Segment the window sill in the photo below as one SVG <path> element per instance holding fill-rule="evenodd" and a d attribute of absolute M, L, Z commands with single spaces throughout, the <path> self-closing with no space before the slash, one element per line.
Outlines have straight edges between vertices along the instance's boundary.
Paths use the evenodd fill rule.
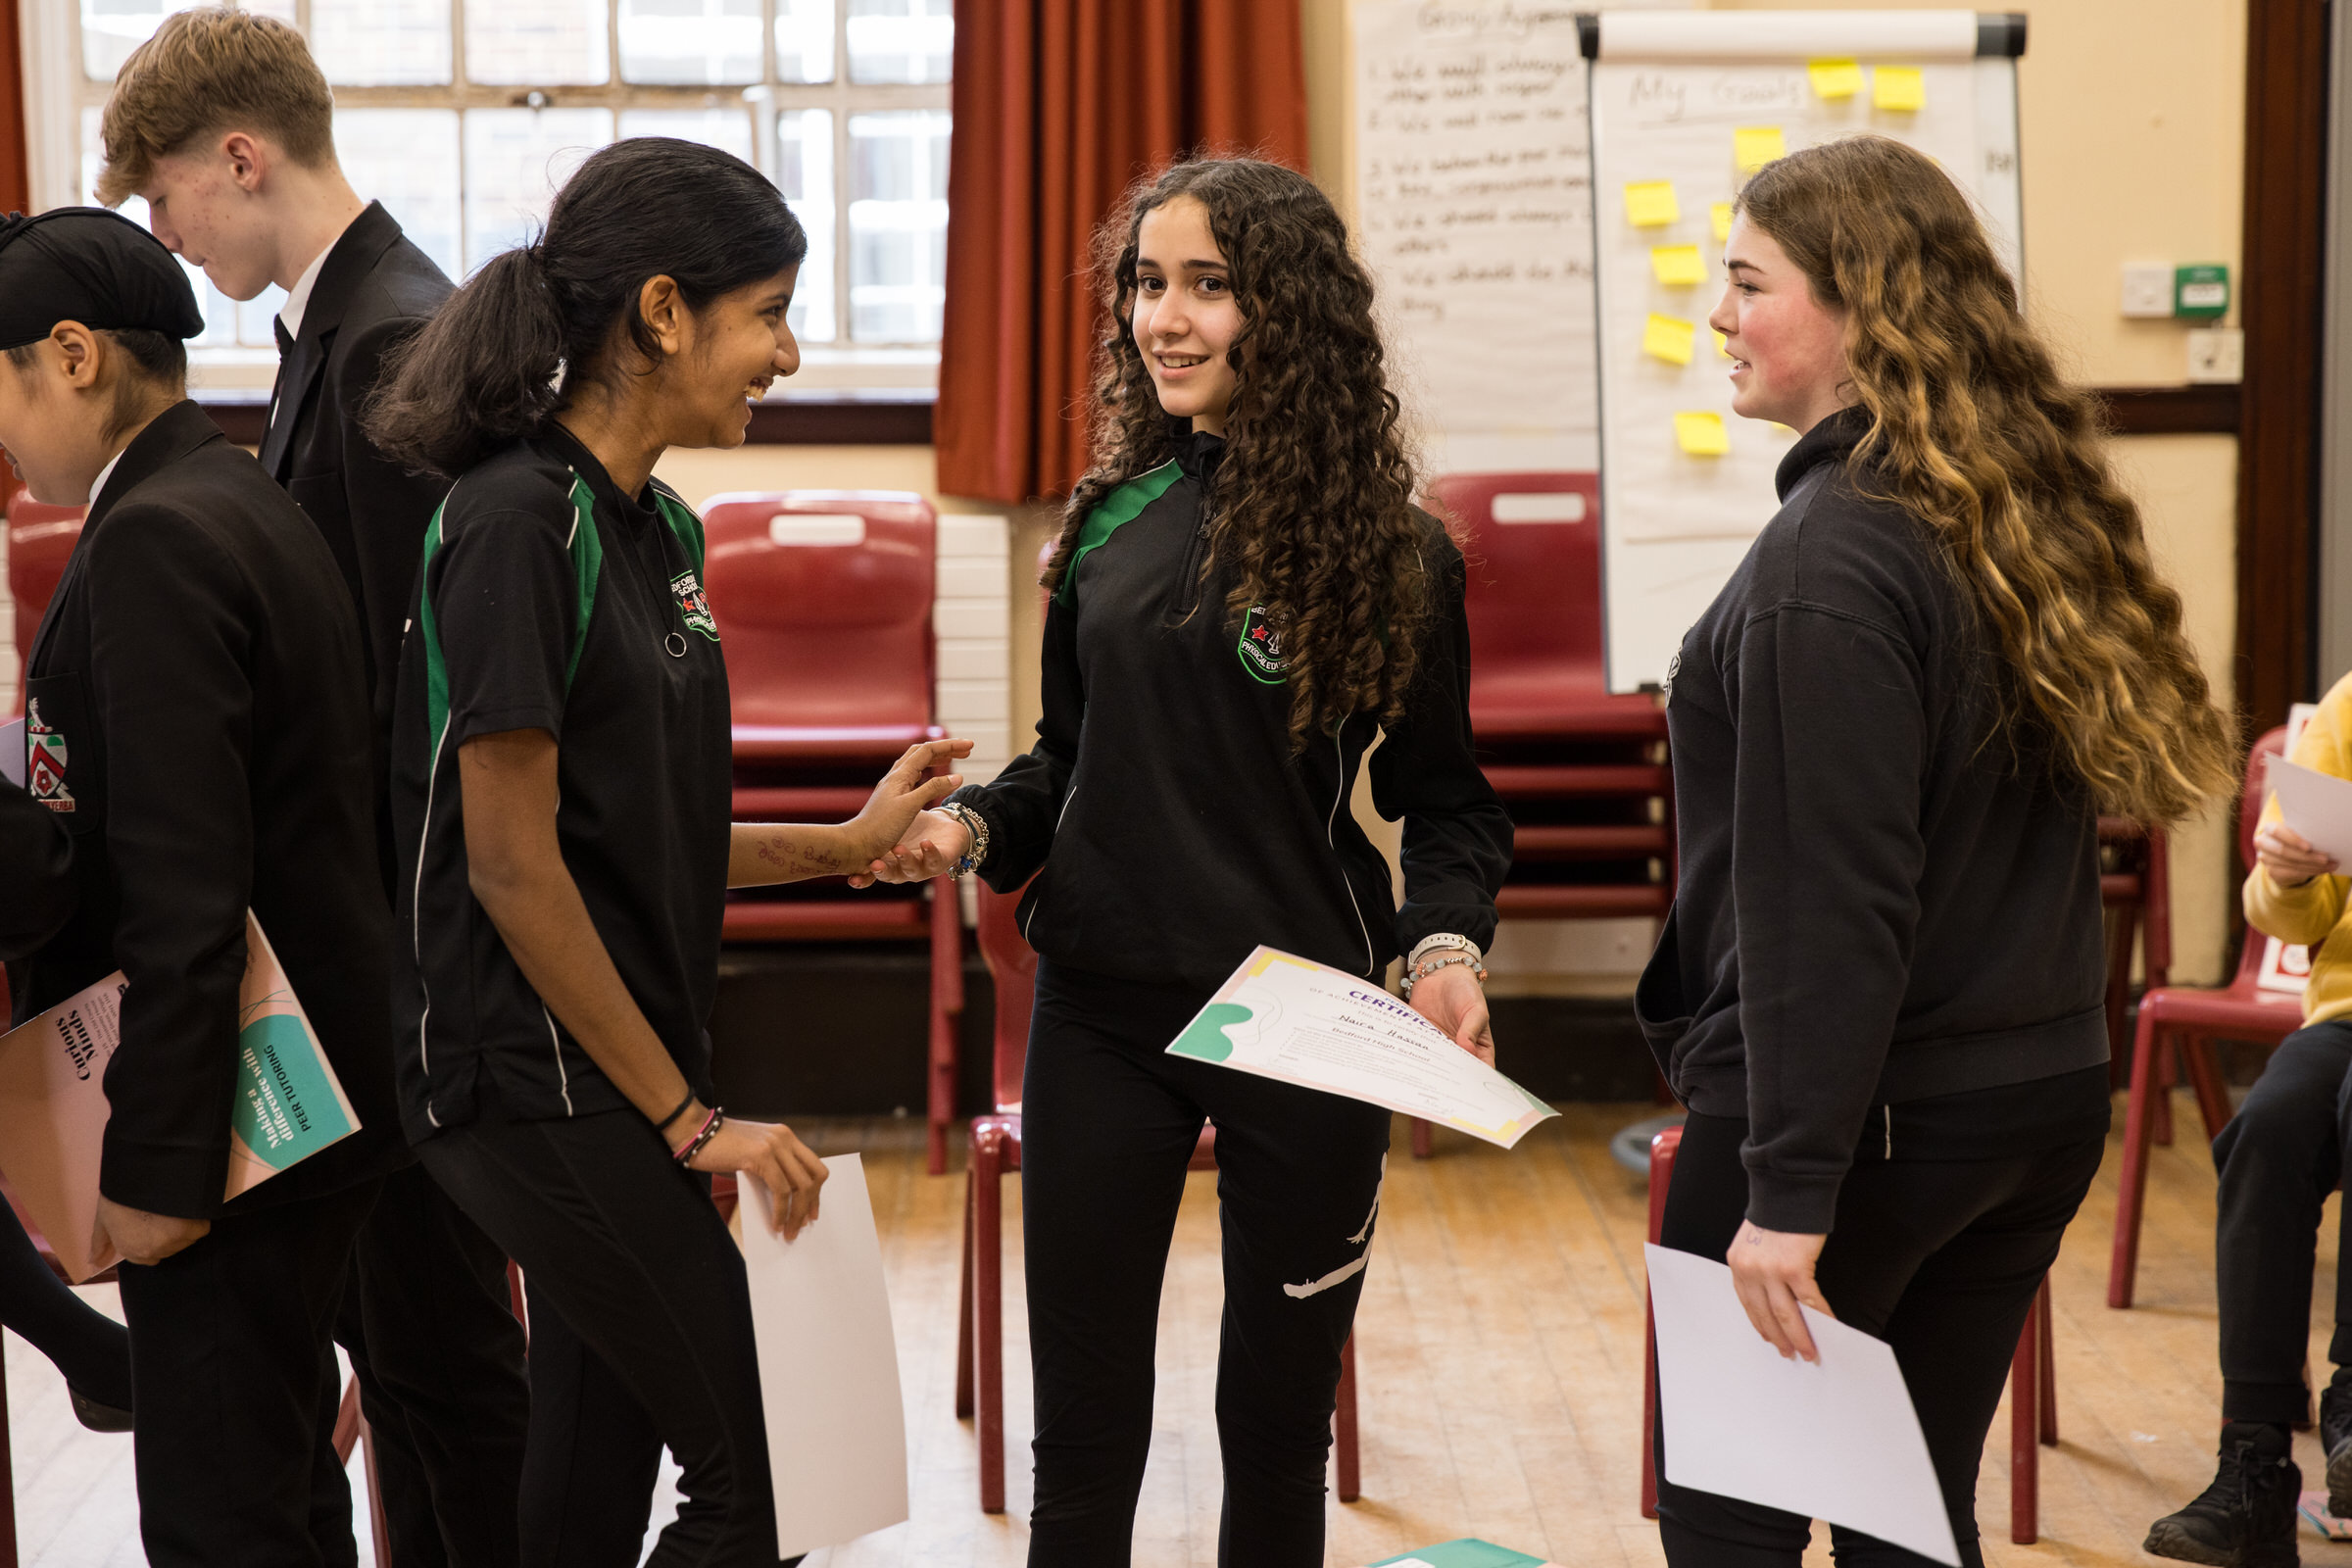
<path fill-rule="evenodd" d="M 935 395 L 927 389 L 842 389 L 801 396 L 771 397 L 754 408 L 746 445 L 931 445 Z M 268 425 L 269 390 L 217 387 L 196 390 L 194 396 L 232 441 L 258 448 Z"/>

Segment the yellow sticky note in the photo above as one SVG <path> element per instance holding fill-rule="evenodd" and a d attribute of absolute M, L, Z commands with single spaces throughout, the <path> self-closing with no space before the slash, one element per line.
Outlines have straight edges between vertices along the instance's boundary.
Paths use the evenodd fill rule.
<path fill-rule="evenodd" d="M 1720 357 L 1727 360 L 1733 359 L 1728 350 L 1728 340 L 1722 332 L 1712 332 Z"/>
<path fill-rule="evenodd" d="M 1808 70 L 1811 84 L 1818 97 L 1827 100 L 1850 98 L 1859 93 L 1864 85 L 1863 71 L 1856 61 L 1849 59 L 1827 59 L 1809 62 Z"/>
<path fill-rule="evenodd" d="M 1677 287 L 1697 285 L 1705 280 L 1706 269 L 1697 245 L 1653 246 L 1650 251 L 1655 277 L 1660 284 Z"/>
<path fill-rule="evenodd" d="M 1676 318 L 1651 313 L 1647 318 L 1642 343 L 1643 351 L 1653 357 L 1677 366 L 1687 366 L 1692 363 L 1695 323 Z"/>
<path fill-rule="evenodd" d="M 1676 438 L 1682 453 L 1696 457 L 1726 456 L 1730 450 L 1727 431 L 1721 416 L 1714 412 L 1677 413 L 1674 417 Z"/>
<path fill-rule="evenodd" d="M 1914 112 L 1924 109 L 1926 93 L 1923 74 L 1919 69 L 1881 66 L 1873 72 L 1874 106 L 1882 111 Z"/>
<path fill-rule="evenodd" d="M 1777 126 L 1737 128 L 1734 134 L 1734 156 L 1736 169 L 1740 175 L 1751 174 L 1765 165 L 1785 156 L 1787 150 L 1783 129 Z"/>
<path fill-rule="evenodd" d="M 1672 181 L 1627 182 L 1624 193 L 1628 221 L 1634 227 L 1654 227 L 1672 224 L 1680 220 L 1679 206 Z"/>
<path fill-rule="evenodd" d="M 1733 205 L 1729 203 L 1716 203 L 1711 205 L 1710 212 L 1714 239 L 1719 244 L 1728 242 L 1733 216 Z"/>

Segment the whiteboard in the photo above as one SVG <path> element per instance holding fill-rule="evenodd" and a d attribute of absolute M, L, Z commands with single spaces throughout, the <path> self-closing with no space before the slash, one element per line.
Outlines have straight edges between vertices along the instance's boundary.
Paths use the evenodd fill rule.
<path fill-rule="evenodd" d="M 1598 368 L 1604 614 L 1609 687 L 1622 693 L 1661 682 L 1688 627 L 1704 611 L 1779 506 L 1773 477 L 1795 433 L 1733 415 L 1727 361 L 1705 321 L 1723 292 L 1718 207 L 1731 201 L 1740 178 L 1734 158 L 1739 133 L 1777 132 L 1788 151 L 1865 131 L 1896 137 L 1935 158 L 1973 196 L 2002 262 L 2019 276 L 2021 221 L 2014 58 L 1978 55 L 1981 37 L 1998 48 L 2023 32 L 1972 12 L 1860 12 L 1602 13 L 1589 37 Z M 1915 73 L 1922 101 L 1914 111 L 1876 106 L 1877 72 Z M 1671 183 L 1678 217 L 1637 224 L 1626 186 L 1651 187 Z M 1861 90 L 1831 98 L 1818 90 L 1813 64 L 1850 61 L 1861 71 Z M 1695 282 L 1667 282 L 1673 260 L 1652 255 L 1658 248 L 1695 246 L 1704 271 Z M 1665 319 L 1658 344 L 1673 353 L 1683 326 L 1691 330 L 1687 366 L 1648 348 L 1653 317 Z M 1680 434 L 1711 435 L 1720 419 L 1722 453 L 1692 454 Z"/>
<path fill-rule="evenodd" d="M 1356 205 L 1359 253 L 1372 273 L 1394 386 L 1404 401 L 1431 472 L 1529 469 L 1592 471 L 1598 460 L 1587 68 L 1572 8 L 1515 0 L 1358 0 L 1352 11 L 1356 82 Z"/>

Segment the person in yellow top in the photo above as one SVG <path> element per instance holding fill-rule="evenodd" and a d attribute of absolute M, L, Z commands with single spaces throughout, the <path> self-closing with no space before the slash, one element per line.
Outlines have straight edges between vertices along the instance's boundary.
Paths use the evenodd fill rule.
<path fill-rule="evenodd" d="M 2300 1473 L 2289 1455 L 2289 1430 L 2307 1410 L 2305 1372 L 2316 1242 L 2325 1200 L 2352 1174 L 2352 937 L 2347 928 L 2352 878 L 2284 822 L 2274 795 L 2255 837 L 2257 862 L 2243 885 L 2243 909 L 2255 930 L 2312 951 L 2303 1026 L 2277 1049 L 2236 1115 L 2212 1144 L 2219 1176 L 2216 1253 L 2225 1421 L 2217 1479 L 2200 1497 L 2153 1525 L 2144 1548 L 2155 1555 L 2234 1568 L 2294 1564 Z M 2322 1395 L 2320 1417 L 2330 1513 L 2352 1515 L 2352 1268 L 2339 1261 L 2330 1384 Z M 2292 760 L 2337 777 L 2352 778 L 2352 675 L 2330 689 L 2293 748 Z M 2352 1223 L 2348 1223 L 2338 1257 L 2352 1263 Z"/>

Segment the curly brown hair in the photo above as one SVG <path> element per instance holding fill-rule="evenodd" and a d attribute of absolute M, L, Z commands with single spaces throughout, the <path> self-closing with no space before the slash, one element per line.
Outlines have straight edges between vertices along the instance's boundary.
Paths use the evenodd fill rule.
<path fill-rule="evenodd" d="M 2094 399 L 2063 383 L 2049 352 L 2023 320 L 2015 288 L 1965 195 L 1931 159 L 1890 138 L 1859 135 L 1792 153 L 1763 168 L 1739 194 L 1736 210 L 1781 246 L 1822 304 L 1843 313 L 1846 376 L 1873 422 L 1854 455 L 1853 472 L 1931 526 L 1958 587 L 2000 655 L 1999 734 L 2043 743 L 2056 762 L 2084 783 L 2101 810 L 2156 823 L 2181 819 L 2236 786 L 2235 727 L 2212 703 L 2207 679 L 2182 630 L 2181 600 L 2153 564 L 2136 505 L 2112 474 Z"/>
<path fill-rule="evenodd" d="M 1043 583 L 1058 588 L 1086 516 L 1118 485 L 1170 460 L 1179 431 L 1164 412 L 1133 333 L 1140 223 L 1150 211 L 1187 199 L 1202 204 L 1245 323 L 1228 352 L 1237 380 L 1225 424 L 1226 446 L 1209 502 L 1204 581 L 1218 560 L 1230 556 L 1239 577 L 1223 608 L 1235 624 L 1257 605 L 1280 630 L 1290 662 L 1291 740 L 1296 750 L 1360 712 L 1398 716 L 1434 612 L 1428 526 L 1413 506 L 1414 474 L 1399 428 L 1400 406 L 1387 384 L 1370 276 L 1350 252 L 1345 225 L 1328 198 L 1299 172 L 1255 158 L 1199 158 L 1179 162 L 1132 186 L 1096 233 L 1094 270 L 1111 329 L 1100 345 L 1091 466 L 1072 491 Z"/>

